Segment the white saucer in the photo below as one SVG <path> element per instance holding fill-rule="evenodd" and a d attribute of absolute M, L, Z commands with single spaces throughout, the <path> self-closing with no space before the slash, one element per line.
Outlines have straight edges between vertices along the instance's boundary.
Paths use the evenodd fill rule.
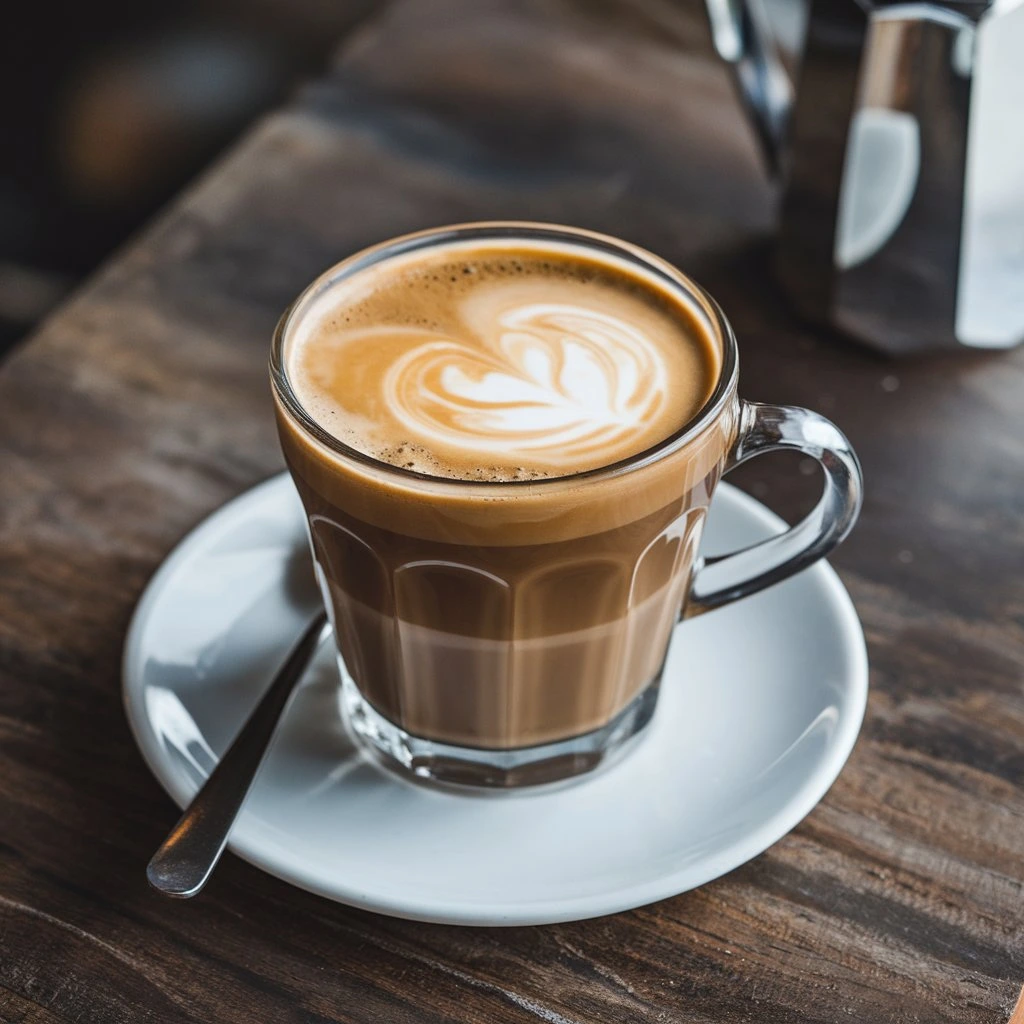
<path fill-rule="evenodd" d="M 231 850 L 281 879 L 334 900 L 391 915 L 436 922 L 484 925 L 538 924 L 603 915 L 648 903 L 703 884 L 751 859 L 792 829 L 826 793 L 851 751 L 866 707 L 867 667 L 863 633 L 849 597 L 831 567 L 822 563 L 770 591 L 683 624 L 673 641 L 655 719 L 634 749 L 606 770 L 567 785 L 515 792 L 462 793 L 431 789 L 391 774 L 358 753 L 338 716 L 336 665 L 326 644 L 280 727 L 272 750 L 232 833 Z M 177 804 L 186 804 L 236 731 L 317 603 L 299 503 L 288 478 L 281 475 L 238 498 L 205 521 L 172 553 L 149 585 L 132 622 L 124 659 L 124 695 L 129 721 L 146 761 Z M 757 502 L 729 485 L 720 485 L 707 526 L 704 548 L 711 553 L 732 550 L 780 530 L 782 522 Z"/>

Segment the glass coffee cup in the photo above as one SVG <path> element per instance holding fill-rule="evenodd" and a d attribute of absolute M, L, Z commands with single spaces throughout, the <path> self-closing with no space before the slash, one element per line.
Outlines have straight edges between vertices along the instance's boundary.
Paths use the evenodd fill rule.
<path fill-rule="evenodd" d="M 556 781 L 589 771 L 626 749 L 655 713 L 662 670 L 670 642 L 685 646 L 686 632 L 675 624 L 771 586 L 824 556 L 849 533 L 860 508 L 862 481 L 857 459 L 842 433 L 826 418 L 804 409 L 744 402 L 737 397 L 738 355 L 734 333 L 714 300 L 675 267 L 636 246 L 591 232 L 551 225 L 506 222 L 458 225 L 405 236 L 358 253 L 319 276 L 285 312 L 274 335 L 271 371 L 282 449 L 307 514 L 315 570 L 337 641 L 343 709 L 350 727 L 365 746 L 389 766 L 438 782 L 507 788 Z M 515 479 L 454 479 L 375 457 L 338 438 L 299 400 L 288 359 L 296 335 L 334 290 L 427 253 L 461 254 L 482 245 L 598 262 L 611 274 L 640 275 L 671 298 L 703 334 L 715 357 L 715 378 L 706 401 L 684 425 L 638 453 L 580 472 Z M 805 520 L 783 534 L 729 556 L 704 560 L 697 554 L 701 531 L 717 482 L 726 471 L 759 453 L 794 449 L 819 461 L 825 478 L 822 498 Z"/>

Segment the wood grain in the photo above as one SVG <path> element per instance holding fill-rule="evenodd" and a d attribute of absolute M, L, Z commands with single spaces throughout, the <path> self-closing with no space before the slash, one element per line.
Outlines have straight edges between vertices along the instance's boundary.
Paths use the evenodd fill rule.
<path fill-rule="evenodd" d="M 7 1021 L 511 1021 L 1006 1022 L 1024 979 L 1024 555 L 1023 351 L 895 364 L 797 322 L 769 274 L 773 198 L 723 72 L 713 63 L 694 7 L 496 0 L 397 0 L 346 45 L 329 76 L 258 127 L 8 360 L 0 374 L 0 1018 Z M 189 904 L 169 903 L 146 889 L 143 866 L 176 815 L 133 747 L 119 702 L 119 659 L 128 617 L 146 581 L 178 537 L 223 501 L 280 468 L 264 368 L 270 332 L 281 307 L 323 266 L 369 242 L 421 226 L 482 217 L 538 217 L 612 231 L 673 258 L 718 296 L 741 338 L 745 395 L 817 407 L 844 426 L 864 460 L 868 498 L 859 528 L 834 559 L 866 625 L 873 687 L 862 738 L 840 780 L 804 824 L 758 859 L 703 889 L 607 919 L 542 928 L 461 929 L 388 920 L 304 895 L 228 856 L 206 894 Z M 753 463 L 741 483 L 789 518 L 808 503 L 815 483 L 781 458 Z"/>

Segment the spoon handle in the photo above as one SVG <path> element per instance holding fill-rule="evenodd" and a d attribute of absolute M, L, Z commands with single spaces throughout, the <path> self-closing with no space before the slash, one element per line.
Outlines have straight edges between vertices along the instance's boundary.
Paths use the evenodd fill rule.
<path fill-rule="evenodd" d="M 327 630 L 326 614 L 322 610 L 311 622 L 226 752 L 147 866 L 147 878 L 152 886 L 168 896 L 186 898 L 196 895 L 207 882 L 223 851 L 237 814 L 260 768 L 278 722 L 297 684 Z"/>

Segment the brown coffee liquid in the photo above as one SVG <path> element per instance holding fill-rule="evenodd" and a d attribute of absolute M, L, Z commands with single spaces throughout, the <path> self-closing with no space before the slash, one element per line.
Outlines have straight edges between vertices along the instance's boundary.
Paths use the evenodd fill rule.
<path fill-rule="evenodd" d="M 330 285 L 298 317 L 285 338 L 286 368 L 300 402 L 324 430 L 383 464 L 347 457 L 318 442 L 277 404 L 283 450 L 301 495 L 345 667 L 366 699 L 386 718 L 416 736 L 463 746 L 504 749 L 567 739 L 604 726 L 657 679 L 687 586 L 707 505 L 735 430 L 735 398 L 684 447 L 627 473 L 573 476 L 657 445 L 694 417 L 714 387 L 722 357 L 697 315 L 654 279 L 621 263 L 543 244 L 451 245 L 393 259 Z M 394 473 L 397 465 L 429 476 Z"/>
<path fill-rule="evenodd" d="M 430 475 L 494 481 L 559 476 L 608 465 L 647 449 L 686 424 L 708 399 L 718 375 L 718 356 L 686 306 L 650 279 L 587 257 L 552 250 L 479 245 L 408 254 L 339 282 L 309 311 L 292 339 L 287 354 L 289 376 L 298 399 L 314 419 L 338 439 L 379 460 Z"/>

